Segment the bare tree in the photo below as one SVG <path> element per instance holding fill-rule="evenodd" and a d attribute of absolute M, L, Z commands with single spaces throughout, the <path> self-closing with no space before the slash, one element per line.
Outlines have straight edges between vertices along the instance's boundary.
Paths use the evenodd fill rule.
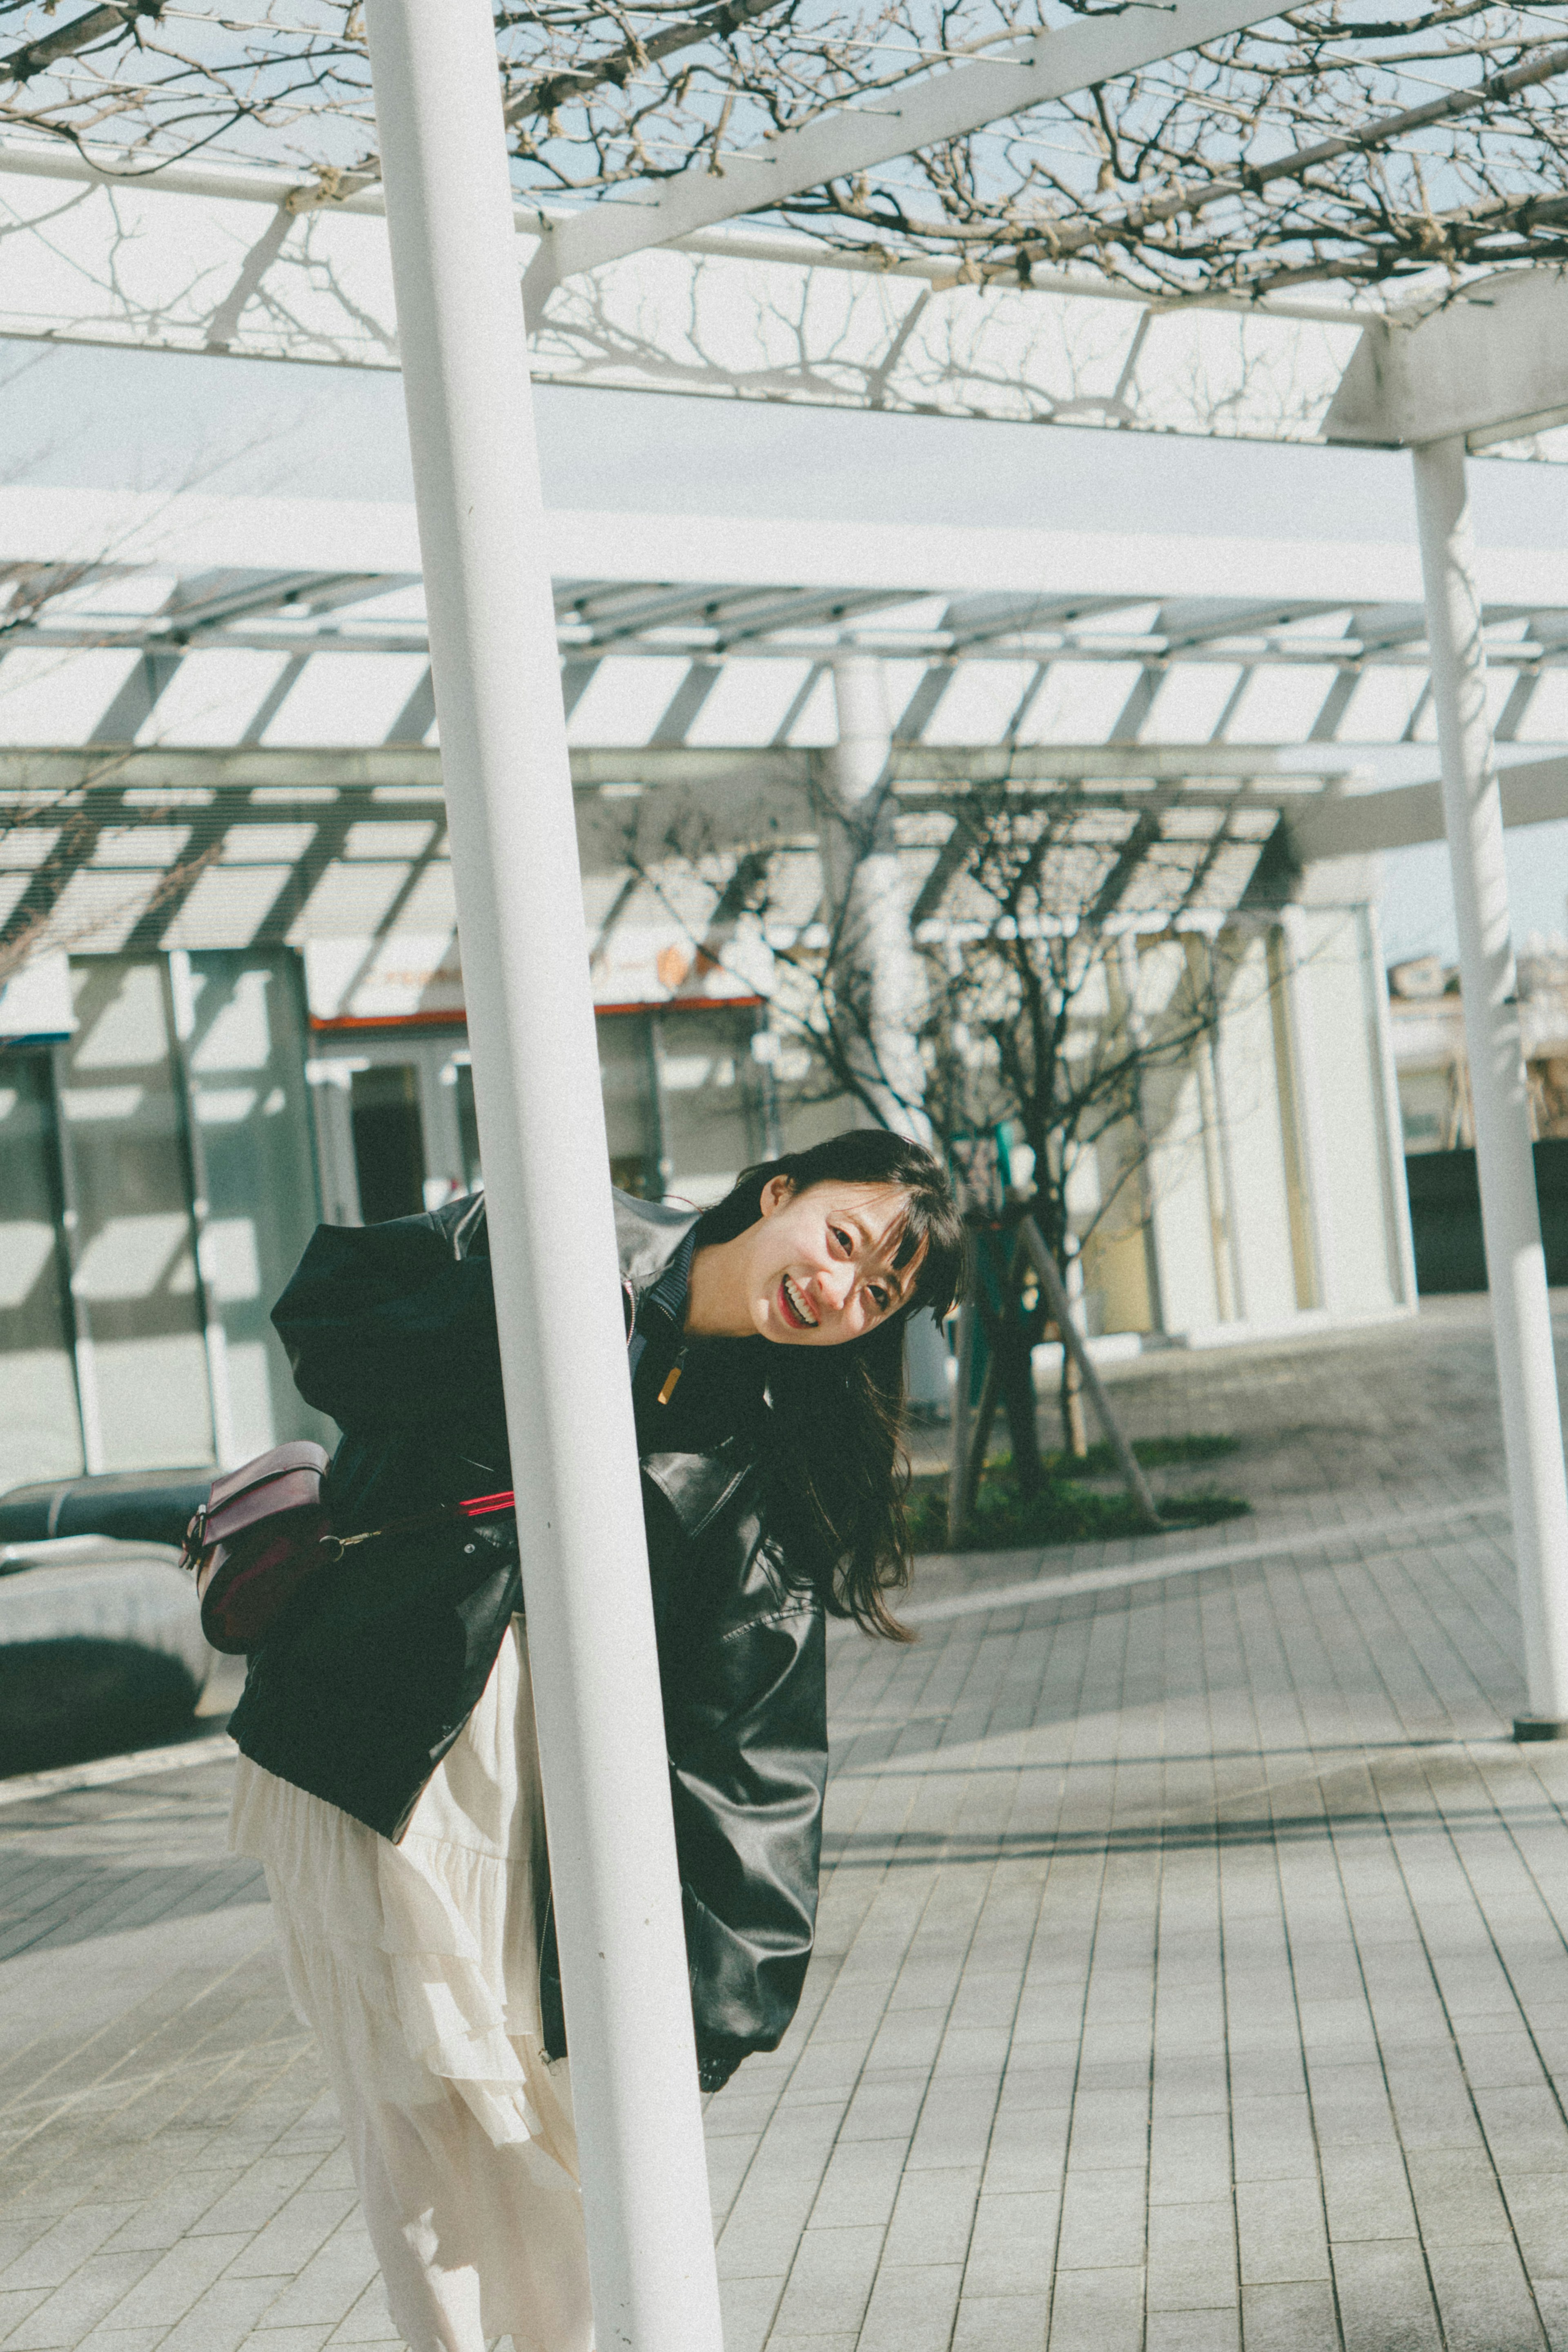
<path fill-rule="evenodd" d="M 1568 259 L 1568 196 L 1563 196 L 1568 52 L 1558 12 L 1497 0 L 1447 0 L 1379 16 L 1359 0 L 1316 0 L 1240 33 L 916 155 L 791 197 L 774 215 L 836 247 L 949 258 L 959 280 L 1027 279 L 1042 266 L 1071 261 L 1168 302 L 1257 297 L 1314 279 L 1375 288 L 1405 281 L 1435 299 L 1481 270 Z M 588 198 L 697 167 L 722 174 L 727 154 L 849 101 L 873 100 L 936 68 L 995 51 L 1043 28 L 1042 0 L 726 0 L 706 7 L 684 0 L 538 0 L 525 8 L 497 0 L 496 22 L 519 196 Z M 360 0 L 250 0 L 246 15 L 221 16 L 166 0 L 110 0 L 63 16 L 63 0 L 2 0 L 0 120 L 76 142 L 118 143 L 128 177 L 200 150 L 295 161 L 305 180 L 297 208 L 338 202 L 380 174 Z M 1116 15 L 1124 0 L 1067 0 L 1078 13 Z"/>
<path fill-rule="evenodd" d="M 922 1108 L 950 1159 L 967 1176 L 975 1219 L 1004 1234 L 1025 1202 L 1068 1288 L 1084 1253 L 1098 1240 L 1140 1241 L 1151 1204 L 1153 1154 L 1167 1126 L 1153 1103 L 1209 1053 L 1230 974 L 1211 943 L 1217 913 L 1208 887 L 1227 844 L 1223 825 L 1206 842 L 1163 843 L 1157 816 L 1132 816 L 1071 789 L 1033 804 L 1001 782 L 971 787 L 921 898 L 942 911 L 922 921 L 919 898 L 911 910 L 926 974 L 919 1036 L 925 1079 Z M 897 1066 L 880 1045 L 861 961 L 839 929 L 820 958 L 816 1029 L 820 1056 L 844 1087 L 875 1102 L 860 1074 L 872 1063 L 883 1087 L 896 1086 Z M 988 1329 L 1012 1433 L 1016 1473 L 1027 1487 L 1039 1480 L 1030 1355 L 1051 1318 L 1049 1300 L 1030 1285 L 1015 1314 L 1000 1276 L 1010 1244 L 998 1240 Z M 1069 1450 L 1086 1449 L 1075 1367 L 1063 1356 L 1061 1404 Z"/>
<path fill-rule="evenodd" d="M 1244 952 L 1250 929 L 1233 919 L 1266 847 L 1253 812 L 1212 817 L 1118 806 L 1113 795 L 1070 788 L 1024 793 L 1004 777 L 955 792 L 944 814 L 903 820 L 904 855 L 890 860 L 891 794 L 847 825 L 841 812 L 824 816 L 843 846 L 823 864 L 811 850 L 759 848 L 721 863 L 688 819 L 649 853 L 628 845 L 632 866 L 705 960 L 768 998 L 798 1098 L 851 1100 L 873 1122 L 928 1126 L 967 1187 L 969 1213 L 994 1255 L 985 1318 L 1012 1434 L 1015 1471 L 1026 1488 L 1040 1477 L 1030 1356 L 1053 1317 L 1039 1285 L 1003 1297 L 1012 1231 L 1027 1206 L 1069 1291 L 1082 1256 L 1119 1245 L 1143 1250 L 1160 1159 L 1202 1150 L 1203 1115 L 1214 1124 L 1213 1047 L 1222 1013 L 1269 979 Z M 885 952 L 894 927 L 902 925 L 917 977 L 894 982 L 904 1020 L 889 1020 Z M 1071 1357 L 1063 1356 L 1062 1409 L 1069 1450 L 1084 1452 L 1083 1421 Z M 708 912 L 693 924 L 691 886 L 705 877 Z"/>

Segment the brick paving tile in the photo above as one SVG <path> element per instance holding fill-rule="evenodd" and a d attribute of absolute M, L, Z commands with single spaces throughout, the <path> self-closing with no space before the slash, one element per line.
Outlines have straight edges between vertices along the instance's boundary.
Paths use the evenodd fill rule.
<path fill-rule="evenodd" d="M 924 1562 L 913 1601 L 955 1604 L 899 1650 L 836 1629 L 829 1647 L 833 1753 L 818 1948 L 799 2016 L 778 2053 L 748 2063 L 706 2111 L 728 2352 L 1553 2352 L 1568 2351 L 1568 1753 L 1507 1739 L 1522 1694 L 1486 1303 L 1447 1299 L 1411 1324 L 1271 1347 L 1144 1358 L 1110 1376 L 1134 1434 L 1218 1430 L 1239 1441 L 1224 1463 L 1156 1475 L 1166 1490 L 1216 1483 L 1248 1495 L 1253 1517 L 1176 1537 Z M 303 2352 L 395 2346 L 329 2095 L 279 1981 L 258 1874 L 223 1852 L 231 1769 L 222 1763 L 34 1797 L 0 1811 L 0 2352 Z M 995 1602 L 986 1594 L 1044 1577 L 1051 1589 Z"/>
<path fill-rule="evenodd" d="M 243 2340 L 239 2352 L 319 2352 L 327 2340 L 329 2330 L 326 2326 L 265 2328 L 257 2329 Z"/>
<path fill-rule="evenodd" d="M 1150 2311 L 1146 2316 L 1145 2352 L 1239 2352 L 1239 2311 L 1235 2305 L 1190 2311 Z"/>
<path fill-rule="evenodd" d="M 881 2263 L 858 2340 L 858 2352 L 948 2352 L 963 2276 L 961 2264 L 929 2264 L 904 2269 L 885 2260 Z"/>
<path fill-rule="evenodd" d="M 128 2331 L 95 2329 L 80 2340 L 79 2352 L 152 2352 L 165 2332 L 158 2329 L 131 2330 Z"/>
<path fill-rule="evenodd" d="M 356 2207 L 315 2254 L 295 2273 L 267 2314 L 267 2328 L 319 2326 L 327 2332 L 344 2322 L 379 2274 L 369 2238 Z"/>
<path fill-rule="evenodd" d="M 784 2287 L 783 2273 L 773 2277 L 720 2278 L 720 2302 L 726 2352 L 763 2352 Z"/>
<path fill-rule="evenodd" d="M 1441 2352 L 1442 2340 L 1420 2243 L 1414 2236 L 1402 2240 L 1336 2244 L 1333 2254 L 1341 2323 L 1347 2352 Z"/>
<path fill-rule="evenodd" d="M 329 2336 L 329 2346 L 401 2345 L 402 2340 L 390 2320 L 383 2289 L 379 2277 L 364 2290 L 344 2319 Z"/>

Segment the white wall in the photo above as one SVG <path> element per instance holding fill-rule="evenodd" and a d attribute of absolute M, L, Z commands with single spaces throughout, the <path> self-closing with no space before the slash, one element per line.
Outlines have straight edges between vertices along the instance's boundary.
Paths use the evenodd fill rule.
<path fill-rule="evenodd" d="M 1197 1339 L 1287 1328 L 1304 1315 L 1318 1322 L 1410 1310 L 1415 1297 L 1406 1274 L 1408 1215 L 1397 1156 L 1397 1111 L 1388 1096 L 1388 1060 L 1379 1023 L 1380 955 L 1371 909 L 1358 906 L 1302 908 L 1294 918 L 1295 1002 L 1288 1010 L 1277 1000 L 1290 958 L 1270 955 L 1270 931 L 1232 927 L 1216 948 L 1224 1005 L 1208 1077 L 1195 1070 L 1153 1072 L 1145 1094 L 1150 1136 L 1150 1213 L 1165 1334 Z"/>

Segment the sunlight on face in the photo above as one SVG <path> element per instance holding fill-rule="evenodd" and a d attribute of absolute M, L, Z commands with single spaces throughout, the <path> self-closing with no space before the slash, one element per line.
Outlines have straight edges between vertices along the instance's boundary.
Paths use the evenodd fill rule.
<path fill-rule="evenodd" d="M 769 1341 L 798 1346 L 838 1346 L 863 1336 L 902 1306 L 913 1288 L 925 1244 L 902 1266 L 895 1263 L 903 1244 L 909 1196 L 894 1184 L 822 1182 L 798 1192 L 780 1176 L 763 1188 L 760 1220 L 739 1238 L 745 1253 L 745 1296 L 752 1327 Z"/>

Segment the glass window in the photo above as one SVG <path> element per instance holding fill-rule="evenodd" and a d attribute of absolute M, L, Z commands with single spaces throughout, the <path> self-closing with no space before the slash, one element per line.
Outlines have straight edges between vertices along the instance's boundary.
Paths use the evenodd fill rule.
<path fill-rule="evenodd" d="M 377 1063 L 352 1073 L 350 1097 L 350 1121 L 361 1218 L 366 1225 L 420 1213 L 424 1209 L 425 1153 L 417 1069 L 410 1063 Z"/>
<path fill-rule="evenodd" d="M 455 1062 L 459 1143 L 464 1185 L 470 1192 L 480 1189 L 483 1184 L 472 1066 L 465 1055 Z"/>
<path fill-rule="evenodd" d="M 643 1197 L 661 1198 L 665 1188 L 661 1163 L 663 1153 L 653 1087 L 652 1042 L 648 1016 L 638 1013 L 600 1014 L 596 1023 L 601 1078 L 609 1143 L 612 1181 L 621 1190 Z"/>
<path fill-rule="evenodd" d="M 762 1157 L 758 1092 L 758 1067 L 749 1048 L 755 1016 L 750 1010 L 679 1011 L 655 1015 L 664 1128 L 672 1171 L 666 1189 L 672 1194 L 706 1209 L 729 1191 L 741 1170 Z"/>
<path fill-rule="evenodd" d="M 300 1400 L 269 1312 L 306 1247 L 319 1213 L 304 1068 L 305 1031 L 298 968 L 292 958 L 216 951 L 191 955 L 192 1011 L 186 1060 L 207 1211 L 201 1246 L 208 1313 L 223 1331 L 234 1453 L 242 1461 L 295 1437 L 333 1443 L 332 1426 Z"/>
<path fill-rule="evenodd" d="M 74 1193 L 76 1288 L 89 1332 L 105 1469 L 192 1466 L 213 1459 L 214 1443 L 205 1346 L 198 1307 L 186 1142 L 171 1050 L 173 1042 L 163 961 L 96 958 L 72 964 L 77 1033 L 60 1051 L 60 1104 Z"/>
<path fill-rule="evenodd" d="M 83 1459 L 74 1373 L 71 1325 L 59 1249 L 57 1175 L 48 1062 L 43 1052 L 0 1052 L 0 1491 L 37 1479 L 69 1476 L 83 1470 Z"/>

